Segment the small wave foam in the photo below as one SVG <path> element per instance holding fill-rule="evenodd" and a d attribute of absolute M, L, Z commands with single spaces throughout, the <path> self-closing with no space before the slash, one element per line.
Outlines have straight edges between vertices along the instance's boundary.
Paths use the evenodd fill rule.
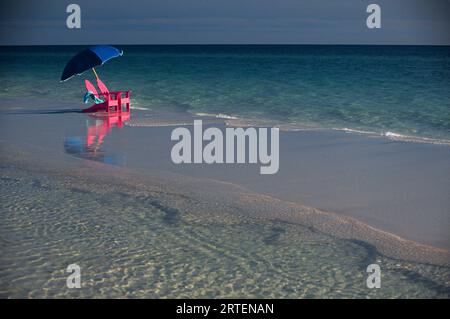
<path fill-rule="evenodd" d="M 337 127 L 322 127 L 297 123 L 289 123 L 275 122 L 270 120 L 248 119 L 238 118 L 240 119 L 230 119 L 225 122 L 228 126 L 243 126 L 247 127 L 252 126 L 268 126 L 277 127 L 283 131 L 324 131 L 328 130 L 339 131 L 351 134 L 358 134 L 373 137 L 382 137 L 390 139 L 390 140 L 407 142 L 424 143 L 444 145 L 450 146 L 450 140 L 446 139 L 431 138 L 400 134 L 389 131 L 385 132 L 381 132 L 369 131 L 344 127 L 345 128 Z"/>
<path fill-rule="evenodd" d="M 347 133 L 359 134 L 373 136 L 381 136 L 390 139 L 390 140 L 407 142 L 424 143 L 436 144 L 445 145 L 450 145 L 450 140 L 444 139 L 431 138 L 415 136 L 401 134 L 389 131 L 385 132 L 379 133 L 372 131 L 367 131 L 348 128 L 332 128 L 333 130 L 346 132 Z"/>
<path fill-rule="evenodd" d="M 382 137 L 396 141 L 435 144 L 450 146 L 450 139 L 445 139 L 422 137 L 397 133 L 390 131 L 380 132 L 344 127 L 322 127 L 318 125 L 299 123 L 290 123 L 258 118 L 251 118 L 239 117 L 222 113 L 215 113 L 197 112 L 192 114 L 196 116 L 199 116 L 225 120 L 224 122 L 227 126 L 234 127 L 266 126 L 277 127 L 283 131 L 327 131 L 325 130 L 339 131 L 351 134 L 358 134 L 373 137 Z M 185 119 L 181 121 L 171 120 L 161 120 L 133 121 L 133 123 L 129 123 L 129 126 L 163 126 L 186 125 L 193 124 Z M 151 110 L 150 108 L 138 107 L 130 107 L 137 110 Z"/>
<path fill-rule="evenodd" d="M 150 108 L 140 107 L 134 106 L 130 106 L 130 109 L 139 110 L 143 110 L 143 111 L 147 110 L 151 110 Z"/>
<path fill-rule="evenodd" d="M 388 131 L 382 135 L 392 140 L 421 143 L 429 143 L 434 144 L 449 145 L 450 147 L 450 140 L 444 139 L 438 139 L 414 136 L 404 135 Z"/>
<path fill-rule="evenodd" d="M 216 118 L 225 119 L 234 119 L 236 120 L 240 118 L 233 116 L 221 113 L 216 114 L 210 113 L 203 113 L 199 112 L 201 113 L 194 113 L 195 115 L 200 116 L 212 117 Z"/>
<path fill-rule="evenodd" d="M 359 134 L 363 135 L 379 137 L 379 136 L 387 138 L 391 140 L 398 141 L 408 142 L 423 143 L 435 144 L 444 145 L 450 145 L 450 140 L 444 139 L 431 138 L 415 136 L 401 134 L 389 131 L 385 132 L 378 133 L 373 131 L 367 131 L 355 129 L 347 128 L 332 128 L 332 130 L 341 131 L 352 134 Z"/>
<path fill-rule="evenodd" d="M 362 134 L 369 135 L 376 135 L 376 133 L 375 132 L 360 130 L 348 128 L 334 128 L 334 130 L 345 131 L 343 132 L 350 133 Z"/>
<path fill-rule="evenodd" d="M 136 120 L 131 120 L 125 123 L 126 126 L 133 127 L 162 127 L 175 126 L 179 126 L 192 125 L 192 123 L 191 122 L 183 121 L 177 121 L 163 120 L 157 119 L 153 120 L 147 119 L 134 119 Z"/>

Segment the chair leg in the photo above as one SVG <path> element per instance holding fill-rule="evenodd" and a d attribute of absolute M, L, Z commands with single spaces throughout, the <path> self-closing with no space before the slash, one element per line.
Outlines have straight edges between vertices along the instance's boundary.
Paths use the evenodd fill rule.
<path fill-rule="evenodd" d="M 129 92 L 130 91 L 126 92 L 126 96 L 127 100 L 126 107 L 127 112 L 130 112 L 130 100 L 129 96 L 130 96 Z"/>
<path fill-rule="evenodd" d="M 117 105 L 118 109 L 119 114 L 120 113 L 122 112 L 122 108 L 121 95 L 122 95 L 121 92 L 119 92 L 117 97 L 118 101 Z"/>

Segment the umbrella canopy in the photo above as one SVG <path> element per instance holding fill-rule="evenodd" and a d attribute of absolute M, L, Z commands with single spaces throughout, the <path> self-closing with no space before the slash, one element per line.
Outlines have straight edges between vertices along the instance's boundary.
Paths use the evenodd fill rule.
<path fill-rule="evenodd" d="M 103 64 L 107 61 L 113 58 L 123 55 L 123 51 L 111 46 L 102 45 L 98 46 L 94 46 L 88 49 L 83 50 L 76 55 L 69 61 L 65 67 L 61 77 L 61 81 L 65 81 L 74 76 L 75 75 L 79 75 L 87 70 Z"/>

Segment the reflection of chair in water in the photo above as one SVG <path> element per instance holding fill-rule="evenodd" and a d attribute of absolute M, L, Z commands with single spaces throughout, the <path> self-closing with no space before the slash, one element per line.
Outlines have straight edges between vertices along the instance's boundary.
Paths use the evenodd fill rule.
<path fill-rule="evenodd" d="M 86 149 L 95 152 L 102 146 L 105 137 L 111 130 L 115 126 L 119 127 L 123 127 L 123 122 L 130 119 L 130 113 L 122 113 L 121 115 L 113 116 L 92 116 L 95 120 L 93 124 L 88 125 L 87 129 L 86 142 Z"/>
<path fill-rule="evenodd" d="M 121 165 L 123 162 L 124 156 L 119 154 L 107 154 L 110 152 L 106 152 L 101 148 L 106 137 L 114 127 L 122 127 L 124 122 L 130 119 L 130 113 L 123 113 L 119 116 L 98 116 L 100 113 L 96 113 L 97 116 L 90 115 L 86 127 L 87 131 L 85 137 L 77 136 L 67 136 L 64 141 L 64 146 L 65 152 L 74 156 L 86 159 L 105 162 L 110 164 Z"/>
<path fill-rule="evenodd" d="M 104 83 L 97 76 L 97 84 L 99 88 L 101 93 L 99 94 L 97 90 L 93 84 L 89 81 L 85 79 L 85 86 L 87 91 L 92 93 L 96 97 L 103 100 L 103 103 L 95 104 L 88 108 L 83 110 L 83 112 L 100 112 L 102 111 L 107 113 L 107 115 L 115 115 L 130 112 L 130 91 L 116 91 L 110 92 Z"/>

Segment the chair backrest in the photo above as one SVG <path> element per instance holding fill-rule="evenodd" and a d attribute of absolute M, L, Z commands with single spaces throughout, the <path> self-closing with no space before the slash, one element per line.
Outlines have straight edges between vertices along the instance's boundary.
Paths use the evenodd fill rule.
<path fill-rule="evenodd" d="M 97 84 L 99 88 L 103 95 L 104 94 L 108 94 L 109 92 L 108 88 L 106 86 L 100 79 L 101 78 L 97 78 Z"/>
<path fill-rule="evenodd" d="M 95 87 L 91 82 L 86 79 L 85 80 L 85 86 L 87 91 L 89 91 L 93 93 L 97 96 L 98 96 L 98 93 Z"/>

